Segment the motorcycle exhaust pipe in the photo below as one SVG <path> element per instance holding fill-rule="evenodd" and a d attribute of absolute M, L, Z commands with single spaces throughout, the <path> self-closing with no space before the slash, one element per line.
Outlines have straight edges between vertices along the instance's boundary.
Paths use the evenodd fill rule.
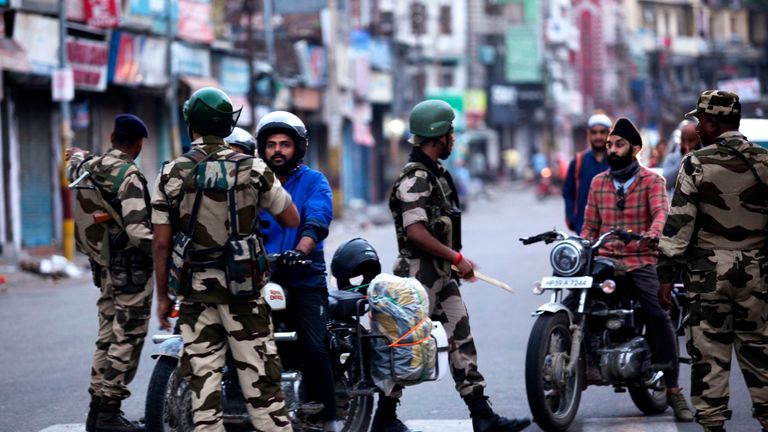
<path fill-rule="evenodd" d="M 164 342 L 169 339 L 179 337 L 179 335 L 173 334 L 157 334 L 152 336 L 152 342 L 155 344 L 160 344 Z"/>
<path fill-rule="evenodd" d="M 281 380 L 284 382 L 295 382 L 300 380 L 302 375 L 298 372 L 293 371 L 295 372 L 282 372 L 281 375 Z"/>
<path fill-rule="evenodd" d="M 274 334 L 274 338 L 276 342 L 284 342 L 295 341 L 298 339 L 297 332 L 275 332 Z"/>
<path fill-rule="evenodd" d="M 280 342 L 295 341 L 298 339 L 297 332 L 274 332 L 274 340 Z M 160 344 L 166 341 L 166 340 L 179 337 L 179 335 L 175 334 L 157 334 L 152 336 L 152 342 L 155 344 Z"/>

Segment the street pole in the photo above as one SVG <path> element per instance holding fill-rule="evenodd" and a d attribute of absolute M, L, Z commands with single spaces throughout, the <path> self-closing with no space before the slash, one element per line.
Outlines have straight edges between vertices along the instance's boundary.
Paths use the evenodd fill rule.
<path fill-rule="evenodd" d="M 66 175 L 66 161 L 65 154 L 70 145 L 72 137 L 70 103 L 63 97 L 60 103 L 60 131 L 61 161 L 59 169 L 63 219 L 62 230 L 62 243 L 64 256 L 70 261 L 74 259 L 74 221 L 72 211 L 71 193 L 68 187 L 68 181 Z M 59 67 L 63 71 L 68 65 L 66 46 L 66 0 L 60 0 L 58 7 L 59 35 Z"/>
<path fill-rule="evenodd" d="M 254 9 L 253 4 L 254 0 L 244 0 L 243 6 L 244 11 L 247 15 L 247 32 L 246 36 L 248 65 L 248 101 L 250 106 L 251 124 L 251 132 L 255 132 L 256 120 L 256 91 L 254 83 L 254 72 L 255 50 L 253 35 L 253 19 Z"/>
<path fill-rule="evenodd" d="M 182 152 L 180 138 L 180 125 L 178 117 L 178 85 L 177 78 L 173 70 L 172 46 L 174 38 L 173 30 L 172 7 L 172 0 L 165 0 L 166 20 L 166 33 L 167 45 L 166 66 L 168 73 L 169 84 L 167 88 L 166 100 L 168 104 L 171 127 L 170 134 L 171 155 L 173 159 L 179 156 Z"/>
<path fill-rule="evenodd" d="M 277 66 L 276 64 L 274 40 L 273 17 L 273 5 L 272 0 L 264 0 L 264 16 L 265 38 L 267 53 L 267 60 L 274 71 L 277 71 Z"/>
<path fill-rule="evenodd" d="M 328 157 L 329 169 L 328 176 L 332 188 L 334 217 L 341 217 L 343 213 L 344 196 L 342 187 L 341 158 L 341 143 L 342 139 L 341 120 L 339 109 L 340 103 L 339 89 L 337 79 L 337 38 L 336 29 L 338 29 L 338 0 L 328 0 L 329 13 L 328 52 L 328 65 L 327 106 L 326 104 L 328 127 Z"/>

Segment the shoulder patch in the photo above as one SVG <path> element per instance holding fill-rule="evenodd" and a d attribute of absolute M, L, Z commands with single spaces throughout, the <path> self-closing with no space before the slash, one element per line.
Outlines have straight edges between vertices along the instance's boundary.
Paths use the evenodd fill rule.
<path fill-rule="evenodd" d="M 414 176 L 422 178 L 426 178 L 428 177 L 428 173 L 426 171 L 420 170 L 415 170 L 414 172 Z"/>

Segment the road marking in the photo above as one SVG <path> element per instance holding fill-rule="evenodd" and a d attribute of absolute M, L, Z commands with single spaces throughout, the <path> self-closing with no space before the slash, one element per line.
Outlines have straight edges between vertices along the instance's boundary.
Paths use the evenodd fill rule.
<path fill-rule="evenodd" d="M 63 424 L 53 425 L 46 428 L 40 431 L 41 432 L 85 432 L 85 423 L 80 423 L 78 424 Z"/>
<path fill-rule="evenodd" d="M 659 417 L 632 417 L 596 418 L 584 419 L 580 421 L 581 427 L 580 432 L 602 432 L 606 430 L 617 432 L 676 432 L 680 430 L 671 416 L 661 416 Z M 456 419 L 454 420 L 409 420 L 405 422 L 411 430 L 424 432 L 472 432 L 472 424 L 470 419 Z M 85 426 L 82 422 L 78 424 L 61 424 L 48 427 L 39 432 L 85 432 Z"/>
<path fill-rule="evenodd" d="M 456 419 L 458 420 L 409 420 L 405 422 L 409 429 L 416 431 L 427 432 L 471 432 L 473 431 L 471 420 L 461 419 L 463 420 Z"/>
<path fill-rule="evenodd" d="M 626 417 L 594 418 L 577 420 L 579 432 L 603 432 L 607 430 L 614 432 L 677 432 L 681 430 L 675 422 L 672 416 L 660 416 L 656 417 Z M 409 420 L 405 422 L 411 430 L 423 432 L 473 432 L 471 420 L 455 420 Z M 531 430 L 541 430 L 532 425 Z"/>

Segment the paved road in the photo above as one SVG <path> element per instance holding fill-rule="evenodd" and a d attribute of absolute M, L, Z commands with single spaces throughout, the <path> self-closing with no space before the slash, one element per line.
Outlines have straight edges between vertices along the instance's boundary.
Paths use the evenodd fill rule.
<path fill-rule="evenodd" d="M 88 398 L 87 391 L 91 355 L 96 329 L 96 291 L 86 279 L 55 283 L 43 281 L 12 288 L 0 295 L 0 341 L 4 348 L 0 353 L 0 432 L 82 432 Z M 488 382 L 487 392 L 496 410 L 507 416 L 528 414 L 523 375 L 524 353 L 533 319 L 529 314 L 545 300 L 530 293 L 530 284 L 548 272 L 548 248 L 543 245 L 521 246 L 516 239 L 562 225 L 562 203 L 555 198 L 539 203 L 528 190 L 501 188 L 491 192 L 492 201 L 473 202 L 464 222 L 465 255 L 480 264 L 483 271 L 509 283 L 518 291 L 512 295 L 483 283 L 467 284 L 463 288 L 479 353 L 479 365 Z M 644 418 L 625 394 L 616 394 L 609 388 L 589 388 L 582 397 L 582 404 L 572 431 L 696 431 L 701 429 L 692 424 L 680 425 L 674 423 L 670 413 Z M 452 379 L 407 388 L 398 413 L 413 427 L 428 432 L 471 431 L 467 409 L 454 390 Z M 385 270 L 391 269 L 396 250 L 392 226 L 363 227 L 350 223 L 338 223 L 333 230 L 327 246 L 328 262 L 338 243 L 357 236 L 366 237 L 379 252 Z M 729 430 L 748 432 L 760 430 L 751 416 L 749 398 L 740 372 L 732 377 L 732 407 L 735 418 L 728 424 Z M 143 403 L 153 362 L 149 357 L 153 347 L 145 346 L 137 377 L 130 387 L 134 395 L 123 405 L 128 417 L 137 418 L 143 415 Z M 681 385 L 688 387 L 690 368 L 682 366 Z M 158 328 L 153 318 L 151 330 Z M 540 430 L 533 425 L 529 431 Z"/>

